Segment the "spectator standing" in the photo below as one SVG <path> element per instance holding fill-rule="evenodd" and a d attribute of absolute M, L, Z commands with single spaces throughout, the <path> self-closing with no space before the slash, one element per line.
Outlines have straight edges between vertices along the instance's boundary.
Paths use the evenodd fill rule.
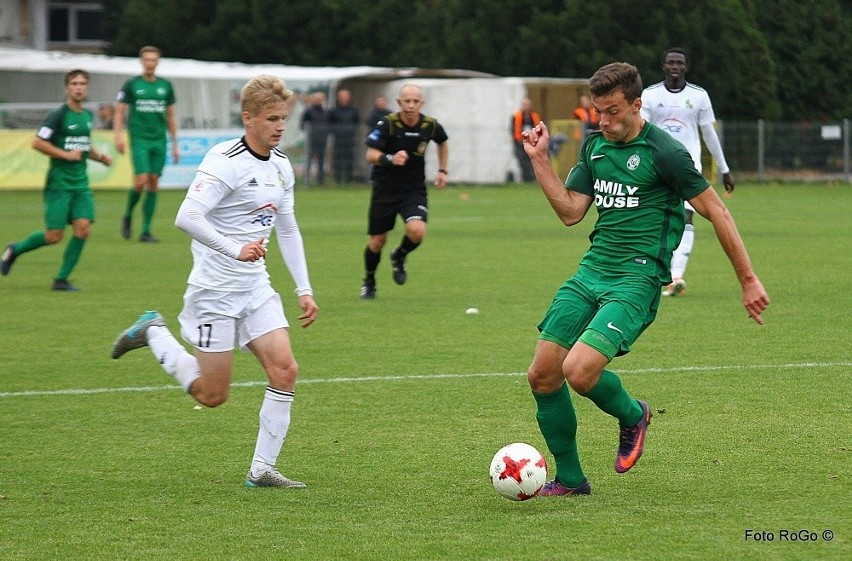
<path fill-rule="evenodd" d="M 329 113 L 329 122 L 330 132 L 333 136 L 333 169 L 335 181 L 339 183 L 352 183 L 353 175 L 355 140 L 360 118 L 357 109 L 353 106 L 351 90 L 342 89 L 337 92 L 337 104 Z"/>
<path fill-rule="evenodd" d="M 581 121 L 579 140 L 582 141 L 593 131 L 599 130 L 599 119 L 596 111 L 591 102 L 589 95 L 580 95 L 579 102 L 579 106 L 574 110 L 573 114 L 574 118 Z"/>
<path fill-rule="evenodd" d="M 371 131 L 375 127 L 377 123 L 389 114 L 393 112 L 388 105 L 386 97 L 382 96 L 377 96 L 374 101 L 374 105 L 367 117 L 365 123 Z"/>
<path fill-rule="evenodd" d="M 329 113 L 325 106 L 326 97 L 324 93 L 319 91 L 313 93 L 309 96 L 310 104 L 302 114 L 300 128 L 305 131 L 307 138 L 306 147 L 307 145 L 305 179 L 306 183 L 310 183 L 312 167 L 316 166 L 316 183 L 320 185 L 324 184 L 325 174 L 325 159 L 328 135 Z"/>
<path fill-rule="evenodd" d="M 98 111 L 99 129 L 113 130 L 114 124 L 115 107 L 111 104 L 99 104 Z"/>
<path fill-rule="evenodd" d="M 541 119 L 539 114 L 531 109 L 531 102 L 529 98 L 524 98 L 518 110 L 513 113 L 510 122 L 510 133 L 513 141 L 514 153 L 520 167 L 521 173 L 521 180 L 524 182 L 533 182 L 535 178 L 530 159 L 526 154 L 524 148 L 522 134 L 529 131 L 539 123 Z"/>

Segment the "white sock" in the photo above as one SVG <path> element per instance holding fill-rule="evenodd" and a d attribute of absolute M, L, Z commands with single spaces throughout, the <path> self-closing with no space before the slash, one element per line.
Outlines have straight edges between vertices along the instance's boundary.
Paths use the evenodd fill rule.
<path fill-rule="evenodd" d="M 252 477 L 258 477 L 263 473 L 275 467 L 279 453 L 282 447 L 289 428 L 292 403 L 294 399 L 294 392 L 290 392 L 267 387 L 259 415 L 260 423 L 256 446 L 251 467 Z"/>
<path fill-rule="evenodd" d="M 197 359 L 186 351 L 184 347 L 176 340 L 166 326 L 152 326 L 147 329 L 146 334 L 148 345 L 164 370 L 178 381 L 184 389 L 188 393 L 193 382 L 200 377 L 200 369 Z"/>
<path fill-rule="evenodd" d="M 683 279 L 694 241 L 694 228 L 692 224 L 686 224 L 682 238 L 679 245 L 673 254 L 671 265 L 671 274 L 674 279 Z"/>

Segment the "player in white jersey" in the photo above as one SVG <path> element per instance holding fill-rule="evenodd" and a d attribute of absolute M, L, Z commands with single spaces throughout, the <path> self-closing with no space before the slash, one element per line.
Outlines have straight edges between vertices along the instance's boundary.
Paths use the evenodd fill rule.
<path fill-rule="evenodd" d="M 685 76 L 688 70 L 688 57 L 685 51 L 679 48 L 671 48 L 664 53 L 662 61 L 665 80 L 646 87 L 642 94 L 641 117 L 665 130 L 684 145 L 690 154 L 697 170 L 702 172 L 700 134 L 719 168 L 727 194 L 732 193 L 735 185 L 714 127 L 715 117 L 710 98 L 706 91 L 697 85 L 686 82 Z M 683 279 L 694 241 L 694 230 L 692 222 L 694 210 L 689 203 L 685 201 L 686 225 L 681 241 L 672 258 L 671 271 L 673 282 L 663 289 L 663 295 L 676 296 L 684 293 L 686 284 Z"/>
<path fill-rule="evenodd" d="M 249 487 L 305 488 L 305 484 L 283 476 L 275 465 L 288 431 L 298 368 L 292 350 L 281 299 L 271 285 L 265 263 L 267 241 L 274 228 L 282 256 L 294 281 L 302 313 L 298 317 L 304 328 L 314 323 L 318 313 L 308 274 L 302 237 L 294 213 L 294 173 L 288 158 L 278 150 L 292 93 L 280 78 L 263 74 L 249 81 L 241 91 L 242 118 L 245 129 L 244 137 L 217 144 L 205 156 L 177 214 L 176 225 L 192 237 L 193 265 L 179 318 L 182 337 L 194 347 L 194 355 L 187 352 L 166 327 L 163 317 L 153 310 L 145 313 L 116 339 L 111 357 L 118 358 L 128 351 L 148 345 L 165 371 L 174 377 L 196 401 L 211 408 L 226 402 L 231 384 L 234 346 L 253 352 L 268 375 L 268 384 L 260 411 L 260 424 L 254 456 L 244 484 Z"/>

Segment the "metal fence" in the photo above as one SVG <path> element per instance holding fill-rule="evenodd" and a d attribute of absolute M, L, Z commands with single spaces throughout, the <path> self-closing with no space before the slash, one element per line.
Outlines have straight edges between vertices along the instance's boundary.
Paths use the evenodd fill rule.
<path fill-rule="evenodd" d="M 766 121 L 734 122 L 727 121 L 720 123 L 719 130 L 727 162 L 738 181 L 769 181 L 786 180 L 809 181 L 852 181 L 850 174 L 850 119 L 836 122 L 770 122 Z"/>

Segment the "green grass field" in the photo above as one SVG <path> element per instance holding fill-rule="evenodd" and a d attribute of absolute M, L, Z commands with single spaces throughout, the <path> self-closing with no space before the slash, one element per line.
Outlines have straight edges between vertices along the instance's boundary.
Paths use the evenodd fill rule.
<path fill-rule="evenodd" d="M 512 503 L 495 495 L 487 476 L 493 452 L 510 441 L 526 441 L 546 451 L 535 421 L 535 406 L 524 376 L 537 338 L 536 323 L 586 247 L 592 219 L 567 230 L 559 223 L 536 186 L 456 187 L 430 192 L 431 234 L 409 261 L 409 281 L 403 288 L 392 284 L 387 253 L 380 267 L 377 301 L 359 300 L 368 193 L 365 189 L 298 191 L 297 213 L 305 239 L 320 318 L 310 329 L 291 331 L 301 371 L 291 429 L 279 462 L 283 472 L 310 485 L 306 492 L 242 487 L 254 445 L 265 377 L 252 355 L 238 355 L 231 400 L 219 408 L 199 410 L 143 348 L 115 362 L 107 356 L 114 337 L 145 309 L 159 309 L 174 330 L 190 262 L 187 236 L 170 225 L 183 193 L 164 192 L 154 230 L 163 243 L 149 246 L 120 239 L 118 229 L 125 193 L 97 192 L 98 220 L 72 280 L 84 289 L 77 294 L 49 291 L 65 243 L 23 255 L 0 285 L 0 559 L 291 559 L 295 560 L 830 559 L 852 559 L 852 356 L 849 285 L 852 272 L 852 190 L 847 184 L 742 185 L 728 202 L 772 301 L 762 328 L 747 319 L 733 272 L 706 222 L 698 218 L 685 298 L 663 300 L 657 320 L 628 355 L 611 364 L 632 394 L 648 400 L 655 412 L 645 455 L 634 471 L 620 476 L 611 469 L 617 441 L 616 422 L 576 395 L 581 453 L 593 496 Z M 40 192 L 0 192 L 0 243 L 19 239 L 42 226 Z M 291 281 L 275 249 L 269 266 L 291 320 L 297 316 Z"/>

